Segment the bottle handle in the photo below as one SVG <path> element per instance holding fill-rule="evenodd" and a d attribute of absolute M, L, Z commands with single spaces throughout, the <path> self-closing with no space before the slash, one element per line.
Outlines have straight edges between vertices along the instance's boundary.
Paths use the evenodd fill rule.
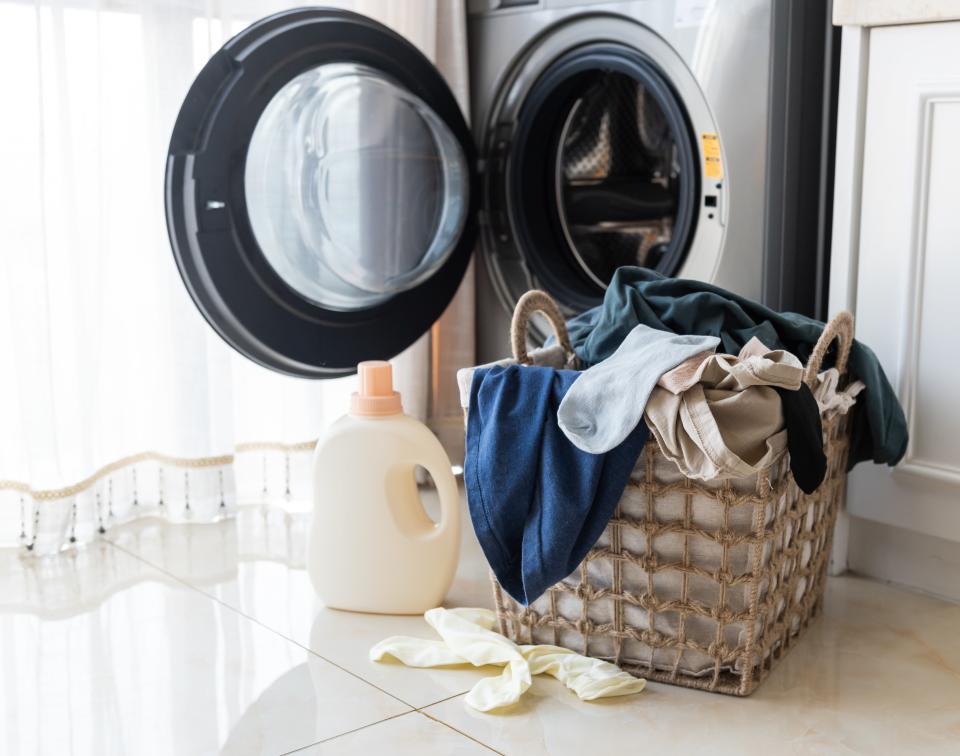
<path fill-rule="evenodd" d="M 427 537 L 431 539 L 440 538 L 450 529 L 454 529 L 458 534 L 459 540 L 460 497 L 449 459 L 440 446 L 438 455 L 431 455 L 431 459 L 427 459 L 419 462 L 427 471 L 431 477 L 436 488 L 440 503 L 440 519 L 432 533 Z"/>

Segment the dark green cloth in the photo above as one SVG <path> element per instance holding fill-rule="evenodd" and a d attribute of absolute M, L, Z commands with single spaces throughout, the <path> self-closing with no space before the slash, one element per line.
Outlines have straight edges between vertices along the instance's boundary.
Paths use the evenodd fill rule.
<path fill-rule="evenodd" d="M 568 325 L 574 349 L 586 366 L 593 365 L 611 355 L 637 323 L 677 333 L 716 336 L 721 339 L 721 350 L 735 355 L 754 335 L 772 349 L 786 349 L 806 362 L 824 327 L 823 322 L 795 313 L 781 313 L 715 286 L 697 281 L 665 277 L 651 270 L 635 267 L 622 267 L 617 270 L 606 292 L 603 304 L 571 320 Z M 894 466 L 905 453 L 908 437 L 905 418 L 900 404 L 875 355 L 867 346 L 854 341 L 848 365 L 849 375 L 864 382 L 866 388 L 858 397 L 854 414 L 848 468 L 865 459 Z M 823 365 L 824 370 L 833 364 L 835 350 L 831 349 Z"/>

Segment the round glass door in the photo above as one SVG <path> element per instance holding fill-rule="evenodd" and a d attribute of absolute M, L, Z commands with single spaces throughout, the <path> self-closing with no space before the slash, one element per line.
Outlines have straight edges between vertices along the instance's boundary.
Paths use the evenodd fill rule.
<path fill-rule="evenodd" d="M 397 293 L 414 287 L 435 272 L 455 248 L 466 220 L 470 170 L 464 153 L 451 131 L 424 102 L 382 72 L 353 62 L 320 66 L 300 74 L 282 87 L 269 103 L 255 126 L 246 159 L 245 192 L 251 225 L 264 257 L 286 283 L 309 301 L 337 310 L 361 310 L 383 302 Z"/>
<path fill-rule="evenodd" d="M 228 42 L 204 67 L 183 103 L 171 140 L 166 175 L 167 223 L 175 258 L 189 293 L 210 324 L 238 351 L 267 367 L 299 376 L 332 377 L 352 372 L 360 360 L 390 358 L 414 342 L 443 313 L 465 272 L 476 236 L 477 192 L 473 140 L 456 100 L 440 73 L 414 46 L 386 27 L 357 14 L 328 9 L 300 9 L 262 19 Z"/>

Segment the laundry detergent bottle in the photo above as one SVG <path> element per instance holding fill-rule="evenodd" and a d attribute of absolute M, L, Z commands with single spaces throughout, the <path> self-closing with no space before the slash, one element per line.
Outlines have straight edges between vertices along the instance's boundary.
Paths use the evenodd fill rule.
<path fill-rule="evenodd" d="M 359 391 L 352 394 L 350 412 L 335 422 L 317 444 L 314 460 L 314 510 L 307 556 L 309 573 L 316 592 L 325 605 L 338 609 L 391 614 L 418 614 L 441 604 L 453 578 L 459 555 L 459 495 L 449 459 L 439 441 L 425 425 L 403 413 L 400 394 L 393 390 L 391 364 L 381 361 L 359 363 Z M 435 483 L 440 503 L 439 522 L 434 522 L 423 508 L 416 480 L 416 466 L 426 468 Z"/>

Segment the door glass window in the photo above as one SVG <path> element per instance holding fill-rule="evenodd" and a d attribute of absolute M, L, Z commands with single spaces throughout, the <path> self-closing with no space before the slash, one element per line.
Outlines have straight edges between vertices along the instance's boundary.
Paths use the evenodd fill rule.
<path fill-rule="evenodd" d="M 584 271 L 600 286 L 605 288 L 617 268 L 626 265 L 657 267 L 673 236 L 681 183 L 692 178 L 682 175 L 678 154 L 677 135 L 673 133 L 662 108 L 643 83 L 622 73 L 601 71 L 583 76 L 583 93 L 574 99 L 562 129 L 556 163 L 557 202 L 562 227 L 569 245 Z"/>
<path fill-rule="evenodd" d="M 254 235 L 268 262 L 287 284 L 310 301 L 332 309 L 351 310 L 370 307 L 418 284 L 435 272 L 453 251 L 465 223 L 469 200 L 469 169 L 464 152 L 451 131 L 425 103 L 381 72 L 363 65 L 339 63 L 311 69 L 291 80 L 273 97 L 257 123 L 246 155 L 245 182 L 247 208 Z"/>

